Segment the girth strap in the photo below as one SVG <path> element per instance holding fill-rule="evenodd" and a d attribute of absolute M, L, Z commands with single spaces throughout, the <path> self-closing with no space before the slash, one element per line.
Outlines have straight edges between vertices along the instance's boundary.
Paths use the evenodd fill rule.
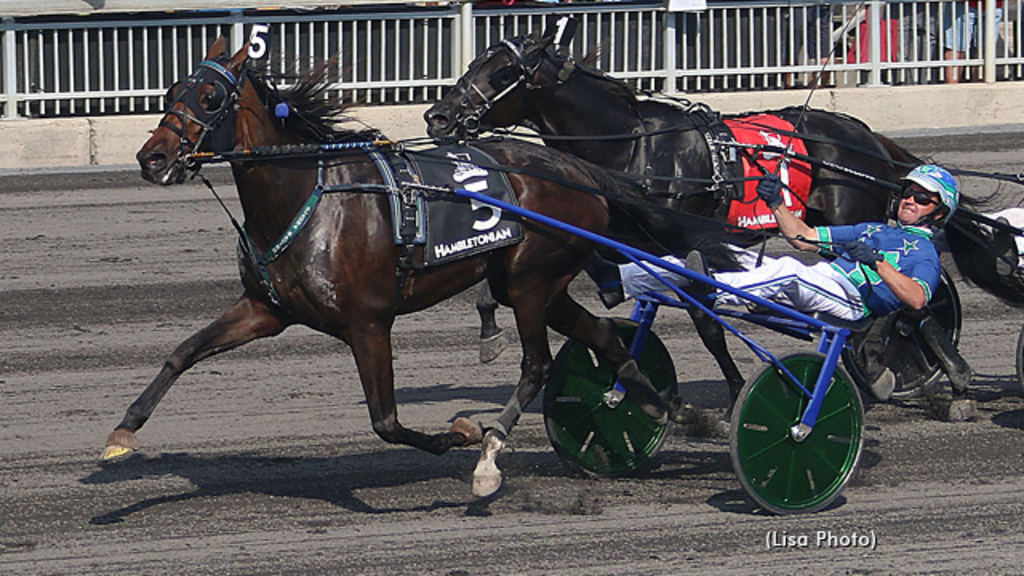
<path fill-rule="evenodd" d="M 268 266 L 286 251 L 296 236 L 310 220 L 325 192 L 323 158 L 318 158 L 317 185 L 279 239 L 264 253 L 260 253 L 243 225 L 240 229 L 239 248 L 252 264 L 258 273 L 258 278 L 267 295 L 275 305 L 280 306 L 281 301 L 269 273 Z"/>
<path fill-rule="evenodd" d="M 423 264 L 417 264 L 414 257 L 415 245 L 426 243 L 425 207 L 423 197 L 417 186 L 422 182 L 417 172 L 403 154 L 387 149 L 386 154 L 374 149 L 368 151 L 380 173 L 391 200 L 392 214 L 395 225 L 395 240 L 397 245 L 401 247 L 397 273 L 399 277 L 400 289 L 410 271 L 422 268 Z"/>

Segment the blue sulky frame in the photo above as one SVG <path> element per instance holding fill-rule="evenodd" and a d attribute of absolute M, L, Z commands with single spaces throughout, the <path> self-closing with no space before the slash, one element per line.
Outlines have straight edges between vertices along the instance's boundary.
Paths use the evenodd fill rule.
<path fill-rule="evenodd" d="M 674 394 L 677 384 L 669 353 L 651 329 L 659 306 L 700 309 L 741 339 L 767 365 L 747 381 L 730 412 L 730 458 L 744 491 L 763 509 L 778 514 L 813 512 L 833 505 L 854 474 L 863 450 L 863 405 L 855 384 L 838 364 L 851 332 L 846 328 L 808 315 L 726 285 L 641 250 L 520 207 L 459 188 L 454 193 L 614 249 L 662 282 L 675 297 L 660 291 L 638 294 L 631 318 L 636 327 L 620 327 L 619 335 L 630 340 L 630 352 L 660 394 Z M 598 476 L 629 473 L 660 449 L 668 428 L 643 415 L 616 377 L 615 370 L 579 351 L 581 346 L 570 340 L 558 354 L 545 392 L 544 407 L 545 427 L 557 454 L 572 467 Z M 730 324 L 725 318 L 742 319 L 797 338 L 818 341 L 817 354 L 793 354 L 780 359 Z M 771 312 L 766 314 L 711 309 L 701 296 L 693 296 L 666 279 L 656 267 L 736 295 Z"/>
<path fill-rule="evenodd" d="M 677 298 L 654 292 L 638 295 L 630 318 L 640 325 L 629 349 L 636 359 L 642 350 L 659 307 L 663 305 L 679 308 L 696 307 L 714 319 L 739 338 L 763 361 L 771 364 L 810 399 L 798 424 L 792 427 L 789 432 L 794 441 L 801 442 L 809 436 L 815 425 L 834 373 L 840 359 L 850 331 L 771 301 L 750 294 L 636 248 L 529 210 L 463 189 L 456 189 L 456 195 L 498 207 L 503 210 L 582 237 L 617 251 L 663 283 Z M 725 317 L 742 319 L 788 335 L 808 340 L 819 338 L 817 350 L 826 357 L 813 390 L 808 390 L 803 384 L 780 360 L 764 347 L 729 323 Z M 658 267 L 690 279 L 739 296 L 776 314 L 772 315 L 751 313 L 734 310 L 714 310 L 660 275 L 653 267 Z M 614 388 L 606 397 L 606 403 L 613 408 L 625 395 L 625 389 L 616 381 Z"/>

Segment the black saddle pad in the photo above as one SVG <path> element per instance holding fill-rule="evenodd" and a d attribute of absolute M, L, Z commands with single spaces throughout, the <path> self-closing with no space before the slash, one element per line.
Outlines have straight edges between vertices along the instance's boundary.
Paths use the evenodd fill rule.
<path fill-rule="evenodd" d="M 491 205 L 450 194 L 429 194 L 425 203 L 425 265 L 430 266 L 442 264 L 518 243 L 523 237 L 522 227 L 517 217 Z M 410 154 L 409 158 L 423 184 L 464 189 L 514 204 L 517 200 L 505 173 L 487 167 L 497 165 L 490 156 L 475 148 L 464 146 L 444 146 L 429 151 Z"/>

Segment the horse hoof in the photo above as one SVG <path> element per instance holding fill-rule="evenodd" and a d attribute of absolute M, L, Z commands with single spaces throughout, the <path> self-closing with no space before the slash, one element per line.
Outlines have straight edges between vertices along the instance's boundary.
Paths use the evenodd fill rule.
<path fill-rule="evenodd" d="M 485 476 L 474 476 L 473 483 L 473 495 L 481 498 L 489 496 L 498 491 L 502 483 L 502 477 L 499 470 L 496 474 Z"/>
<path fill-rule="evenodd" d="M 139 449 L 141 443 L 133 432 L 123 429 L 117 429 L 108 436 L 105 448 L 100 459 L 106 461 L 122 457 Z"/>
<path fill-rule="evenodd" d="M 947 421 L 952 422 L 962 422 L 974 420 L 977 415 L 977 402 L 971 399 L 956 399 L 951 402 L 947 412 Z"/>
<path fill-rule="evenodd" d="M 504 445 L 504 435 L 496 430 L 490 430 L 484 437 L 481 455 L 473 475 L 473 494 L 478 497 L 487 497 L 498 491 L 502 483 L 502 474 L 496 463 L 496 459 Z"/>
<path fill-rule="evenodd" d="M 101 461 L 108 461 L 117 459 L 134 452 L 132 449 L 117 446 L 107 446 L 101 455 Z"/>
<path fill-rule="evenodd" d="M 696 421 L 700 418 L 700 412 L 691 404 L 684 401 L 679 397 L 670 402 L 670 408 L 671 420 L 677 424 L 689 424 Z"/>
<path fill-rule="evenodd" d="M 635 360 L 631 359 L 620 367 L 617 372 L 619 380 L 626 389 L 627 396 L 631 396 L 643 412 L 659 426 L 664 426 L 669 422 L 671 407 L 667 401 L 658 394 L 650 380 L 640 370 Z"/>
<path fill-rule="evenodd" d="M 485 338 L 481 338 L 480 347 L 480 362 L 485 364 L 493 361 L 507 348 L 508 343 L 504 336 L 503 329 L 498 332 Z"/>
<path fill-rule="evenodd" d="M 465 437 L 465 442 L 460 446 L 467 446 L 482 442 L 483 432 L 482 427 L 478 424 L 464 417 L 459 417 L 452 423 L 451 431 L 461 434 Z"/>

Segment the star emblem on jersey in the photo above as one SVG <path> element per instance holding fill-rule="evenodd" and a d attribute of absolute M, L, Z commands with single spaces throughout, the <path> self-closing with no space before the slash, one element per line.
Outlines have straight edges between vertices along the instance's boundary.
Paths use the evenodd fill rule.
<path fill-rule="evenodd" d="M 870 224 L 872 225 L 868 225 L 862 234 L 866 238 L 871 238 L 872 235 L 882 230 L 882 225 L 874 224 Z"/>
<path fill-rule="evenodd" d="M 904 238 L 903 242 L 903 246 L 901 249 L 905 257 L 907 255 L 912 251 L 919 250 L 918 244 L 919 240 L 910 241 Z"/>

